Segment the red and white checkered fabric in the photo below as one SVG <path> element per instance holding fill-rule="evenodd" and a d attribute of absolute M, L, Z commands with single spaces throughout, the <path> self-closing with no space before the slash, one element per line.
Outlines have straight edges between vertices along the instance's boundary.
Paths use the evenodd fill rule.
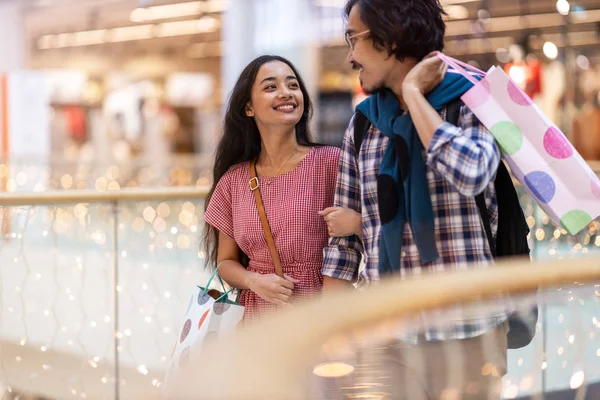
<path fill-rule="evenodd" d="M 259 177 L 260 189 L 265 209 L 283 267 L 285 273 L 301 281 L 293 290 L 293 301 L 303 300 L 320 292 L 323 279 L 321 273 L 323 249 L 327 244 L 328 236 L 326 224 L 318 212 L 333 205 L 340 150 L 334 147 L 324 146 L 317 146 L 312 148 L 301 163 L 293 170 L 274 178 Z M 263 274 L 274 274 L 274 267 L 256 206 L 254 196 L 249 187 L 250 176 L 249 165 L 246 161 L 234 166 L 219 180 L 204 217 L 205 221 L 223 233 L 234 239 L 238 245 L 250 258 L 248 270 Z M 277 311 L 278 307 L 265 301 L 249 290 L 242 290 L 240 301 L 245 307 L 244 322 L 251 322 L 261 316 Z"/>

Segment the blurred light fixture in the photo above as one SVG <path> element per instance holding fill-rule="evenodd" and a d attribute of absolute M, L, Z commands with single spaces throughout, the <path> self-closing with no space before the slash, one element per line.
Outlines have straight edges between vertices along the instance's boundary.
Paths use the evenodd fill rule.
<path fill-rule="evenodd" d="M 570 4 L 568 0 L 557 0 L 556 4 L 556 8 L 558 12 L 562 15 L 568 15 L 570 10 Z"/>
<path fill-rule="evenodd" d="M 172 4 L 142 8 L 135 8 L 130 14 L 130 20 L 137 23 L 160 20 L 186 17 L 200 15 L 206 13 L 217 13 L 226 11 L 228 4 L 227 0 L 209 0 L 205 1 L 198 1 Z"/>
<path fill-rule="evenodd" d="M 207 16 L 199 19 L 170 22 L 166 23 L 137 25 L 108 29 L 89 31 L 85 31 L 70 33 L 64 33 L 53 35 L 45 35 L 40 37 L 37 42 L 38 49 L 42 50 L 93 45 L 108 43 L 112 43 L 141 40 L 156 38 L 190 35 L 213 32 L 220 28 L 220 20 L 213 17 Z"/>
<path fill-rule="evenodd" d="M 573 374 L 570 380 L 570 388 L 573 389 L 577 389 L 582 386 L 585 380 L 585 375 L 583 371 L 578 371 Z"/>
<path fill-rule="evenodd" d="M 480 21 L 487 24 L 488 23 L 490 22 L 491 18 L 491 14 L 488 10 L 484 9 L 480 9 L 477 14 Z"/>
<path fill-rule="evenodd" d="M 313 369 L 313 373 L 317 376 L 327 378 L 337 378 L 349 375 L 354 371 L 354 367 L 348 364 L 341 362 L 330 362 L 326 363 L 320 364 Z"/>
<path fill-rule="evenodd" d="M 519 86 L 521 87 L 525 83 L 526 75 L 524 67 L 515 65 L 514 65 L 509 68 L 509 75 L 512 80 Z"/>
<path fill-rule="evenodd" d="M 315 6 L 319 7 L 330 8 L 343 8 L 348 0 L 315 0 Z"/>
<path fill-rule="evenodd" d="M 577 66 L 583 70 L 588 70 L 590 66 L 590 62 L 588 58 L 584 55 L 579 55 L 578 57 L 577 55 L 576 62 Z"/>
<path fill-rule="evenodd" d="M 459 20 L 466 19 L 469 17 L 469 13 L 467 8 L 465 6 L 461 5 L 448 5 L 444 6 L 444 11 L 448 14 L 448 18 L 454 20 Z"/>
<path fill-rule="evenodd" d="M 461 4 L 468 3 L 479 2 L 482 0 L 441 0 L 441 4 L 443 5 L 450 4 Z"/>
<path fill-rule="evenodd" d="M 499 62 L 502 63 L 506 64 L 507 63 L 510 61 L 510 56 L 508 50 L 505 48 L 501 47 L 496 49 L 496 57 Z"/>
<path fill-rule="evenodd" d="M 214 57 L 218 57 L 222 55 L 222 42 L 208 42 L 194 43 L 189 46 L 186 53 L 189 58 L 199 58 Z"/>
<path fill-rule="evenodd" d="M 558 49 L 556 45 L 552 42 L 549 41 L 544 43 L 543 47 L 543 51 L 546 57 L 552 60 L 556 59 L 558 55 Z"/>

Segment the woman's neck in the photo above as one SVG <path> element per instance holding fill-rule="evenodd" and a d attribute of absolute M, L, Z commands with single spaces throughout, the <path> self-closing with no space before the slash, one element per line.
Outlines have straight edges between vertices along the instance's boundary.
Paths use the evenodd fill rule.
<path fill-rule="evenodd" d="M 260 165 L 266 168 L 275 168 L 280 166 L 289 160 L 290 156 L 297 151 L 298 147 L 295 132 L 295 127 L 291 127 L 291 129 L 277 131 L 273 130 L 265 131 L 261 130 L 261 141 L 262 149 L 258 161 Z"/>

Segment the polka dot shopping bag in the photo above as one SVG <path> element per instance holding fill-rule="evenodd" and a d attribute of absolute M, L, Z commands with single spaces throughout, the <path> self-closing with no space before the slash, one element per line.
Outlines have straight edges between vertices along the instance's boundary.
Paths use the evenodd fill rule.
<path fill-rule="evenodd" d="M 202 349 L 203 345 L 222 336 L 235 331 L 244 316 L 244 307 L 228 298 L 232 290 L 226 291 L 225 286 L 218 273 L 218 265 L 204 288 L 199 286 L 195 288 L 186 313 L 183 324 L 173 350 L 169 364 L 165 381 L 164 392 L 168 393 L 176 388 L 179 373 L 188 367 L 194 368 L 203 365 L 196 356 Z M 220 281 L 223 290 L 209 289 L 215 277 Z"/>
<path fill-rule="evenodd" d="M 439 57 L 450 66 L 449 73 L 459 73 L 475 85 L 461 97 L 463 101 L 495 138 L 515 178 L 522 184 L 555 224 L 563 228 L 571 235 L 577 234 L 600 215 L 600 181 L 587 164 L 564 135 L 537 106 L 509 77 L 502 69 L 493 67 L 487 73 L 440 53 Z"/>

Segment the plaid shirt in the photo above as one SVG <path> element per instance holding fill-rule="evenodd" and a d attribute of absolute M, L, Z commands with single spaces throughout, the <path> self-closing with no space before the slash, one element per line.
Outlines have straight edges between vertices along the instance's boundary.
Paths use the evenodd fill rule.
<path fill-rule="evenodd" d="M 493 235 L 497 235 L 498 211 L 493 181 L 501 156 L 499 149 L 492 136 L 467 107 L 463 106 L 460 111 L 458 127 L 445 122 L 436 131 L 427 150 L 423 154 L 427 169 L 427 176 L 435 219 L 435 234 L 439 258 L 435 261 L 422 266 L 409 223 L 404 224 L 400 276 L 405 277 L 419 275 L 423 272 L 465 269 L 474 265 L 484 267 L 494 262 L 474 197 L 484 191 Z M 377 190 L 377 178 L 383 155 L 388 143 L 388 138 L 372 125 L 365 135 L 358 155 L 358 168 L 355 150 L 352 120 L 345 134 L 339 168 L 334 205 L 353 209 L 362 214 L 362 240 L 356 236 L 336 238 L 330 238 L 328 247 L 324 248 L 323 276 L 368 284 L 378 279 L 379 245 L 381 230 Z M 493 313 L 467 312 L 464 308 L 423 314 L 415 328 L 417 332 L 424 333 L 427 340 L 463 339 L 477 336 L 492 329 L 507 318 L 506 307 L 501 306 L 501 310 Z M 359 270 L 362 254 L 366 256 L 366 267 L 359 275 Z M 417 337 L 407 336 L 404 340 L 415 341 Z M 442 119 L 446 119 L 446 109 L 441 112 Z"/>

